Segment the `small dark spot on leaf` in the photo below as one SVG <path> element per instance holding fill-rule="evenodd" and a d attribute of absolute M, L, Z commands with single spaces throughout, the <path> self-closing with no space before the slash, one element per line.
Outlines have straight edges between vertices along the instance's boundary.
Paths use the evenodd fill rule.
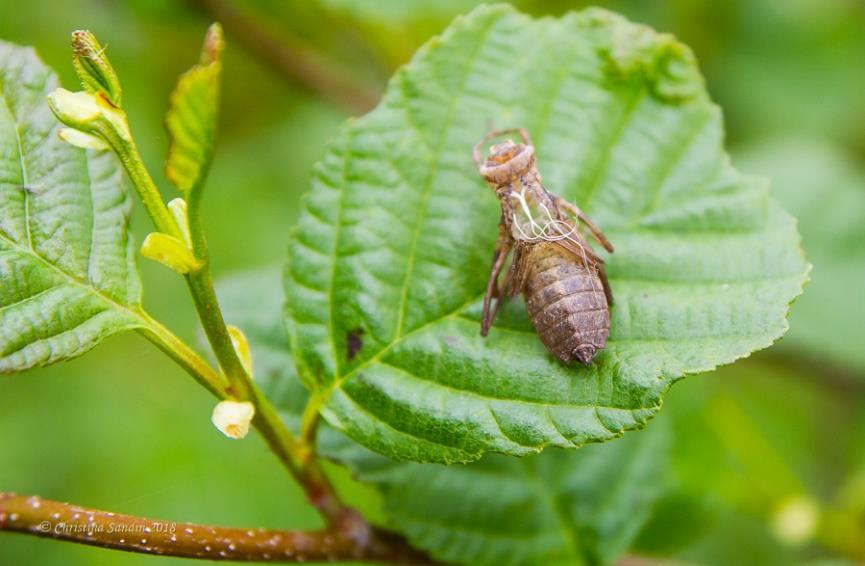
<path fill-rule="evenodd" d="M 363 346 L 363 342 L 362 337 L 364 333 L 364 328 L 358 327 L 348 332 L 346 337 L 347 347 L 347 358 L 349 362 L 356 356 Z"/>

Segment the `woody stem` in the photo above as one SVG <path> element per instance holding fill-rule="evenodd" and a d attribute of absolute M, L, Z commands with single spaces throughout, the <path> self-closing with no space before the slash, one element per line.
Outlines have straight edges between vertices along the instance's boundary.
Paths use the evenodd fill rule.
<path fill-rule="evenodd" d="M 354 560 L 363 559 L 393 563 L 416 564 L 431 564 L 431 559 L 424 554 L 414 550 L 399 536 L 377 529 L 365 533 L 342 529 L 331 529 L 316 531 L 302 531 L 228 528 L 150 519 L 86 508 L 71 504 L 0 492 L 0 531 L 10 531 L 93 546 L 138 553 L 222 561 L 244 561 L 289 562 Z"/>

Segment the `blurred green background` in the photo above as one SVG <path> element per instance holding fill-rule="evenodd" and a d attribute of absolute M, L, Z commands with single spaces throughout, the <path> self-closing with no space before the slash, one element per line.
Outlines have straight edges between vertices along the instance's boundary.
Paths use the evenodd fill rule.
<path fill-rule="evenodd" d="M 698 564 L 776 564 L 865 561 L 865 164 L 865 3 L 858 0 L 625 0 L 596 3 L 675 35 L 694 48 L 705 74 L 711 95 L 723 107 L 733 161 L 744 171 L 773 178 L 776 196 L 799 218 L 804 247 L 814 268 L 806 295 L 793 306 L 790 334 L 778 346 L 714 373 L 691 378 L 675 386 L 659 419 L 670 419 L 676 432 L 672 488 L 633 547 L 632 554 Z M 225 25 L 228 45 L 219 147 L 207 191 L 206 217 L 216 275 L 280 262 L 312 166 L 341 121 L 367 104 L 364 94 L 380 92 L 388 75 L 453 17 L 479 3 L 471 0 L 371 0 L 215 1 L 3 0 L 0 4 L 0 39 L 34 46 L 67 86 L 75 85 L 67 40 L 72 29 L 89 28 L 105 43 L 124 86 L 124 102 L 142 152 L 161 186 L 168 187 L 160 170 L 167 143 L 161 120 L 176 77 L 194 62 L 206 26 L 219 15 Z M 208 422 L 214 400 L 141 337 L 128 335 L 114 338 L 77 361 L 0 380 L 0 489 L 153 517 L 239 526 L 314 527 L 319 522 L 299 491 L 255 435 L 240 444 L 221 437 Z M 166 564 L 178 561 L 111 552 L 0 533 L 0 564 Z M 180 280 L 153 262 L 142 262 L 147 308 L 187 340 L 196 340 L 195 318 Z M 293 53 L 310 53 L 314 80 L 333 75 L 352 87 L 318 91 L 285 72 L 283 60 L 262 54 L 261 37 L 273 38 Z M 588 4 L 561 0 L 522 0 L 514 4 L 535 15 L 556 14 Z M 139 242 L 150 226 L 139 209 L 133 223 Z"/>

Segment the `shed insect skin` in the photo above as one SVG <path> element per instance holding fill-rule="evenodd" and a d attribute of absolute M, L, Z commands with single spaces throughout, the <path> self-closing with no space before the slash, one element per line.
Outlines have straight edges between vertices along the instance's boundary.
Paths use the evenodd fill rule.
<path fill-rule="evenodd" d="M 522 292 L 533 324 L 542 342 L 555 357 L 568 365 L 574 360 L 590 365 L 597 352 L 605 347 L 610 325 L 610 306 L 614 300 L 601 260 L 578 230 L 578 223 L 582 223 L 602 247 L 612 253 L 614 248 L 604 234 L 577 206 L 550 192 L 542 185 L 533 143 L 526 129 L 492 130 L 473 147 L 473 158 L 480 174 L 494 190 L 501 205 L 499 232 L 483 303 L 481 336 L 487 335 L 502 302 Z M 495 137 L 518 133 L 523 143 L 515 143 L 510 139 L 490 147 L 488 156 L 482 160 L 481 147 Z M 497 281 L 511 250 L 515 254 L 501 285 Z M 569 219 L 568 212 L 577 220 Z"/>

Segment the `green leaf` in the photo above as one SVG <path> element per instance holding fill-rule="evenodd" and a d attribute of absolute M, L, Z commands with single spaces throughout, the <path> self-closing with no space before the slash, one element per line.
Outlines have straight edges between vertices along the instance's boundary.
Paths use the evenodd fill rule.
<path fill-rule="evenodd" d="M 84 151 L 58 139 L 59 125 L 46 104 L 46 95 L 58 86 L 56 76 L 38 59 L 33 50 L 0 42 L 0 373 L 9 373 L 74 357 L 85 352 L 106 337 L 121 330 L 144 325 L 140 309 L 141 290 L 134 259 L 135 250 L 128 229 L 131 202 L 122 182 L 122 175 L 114 156 L 107 152 Z"/>
<path fill-rule="evenodd" d="M 749 540 L 779 556 L 764 557 L 758 563 L 798 564 L 819 545 L 838 553 L 861 546 L 857 528 L 848 526 L 861 520 L 860 515 L 841 513 L 856 497 L 838 487 L 855 462 L 855 446 L 865 446 L 850 434 L 860 428 L 863 400 L 842 388 L 830 387 L 822 376 L 810 373 L 808 364 L 778 364 L 776 360 L 762 356 L 717 371 L 716 378 L 691 380 L 666 401 L 664 417 L 675 431 L 672 451 L 671 494 L 660 504 L 631 550 L 637 554 L 660 555 L 690 563 L 742 564 L 733 556 L 742 550 L 709 548 L 731 538 L 731 526 L 740 531 L 735 540 Z M 808 529 L 809 512 L 799 507 L 797 537 L 791 537 L 790 530 L 778 527 L 784 509 L 804 500 L 815 504 L 819 527 Z M 791 551 L 799 554 L 798 560 L 790 557 Z"/>
<path fill-rule="evenodd" d="M 472 464 L 448 466 L 391 461 L 354 443 L 325 424 L 319 430 L 319 453 L 348 467 L 357 478 L 375 486 L 384 498 L 388 527 L 406 534 L 412 543 L 446 562 L 485 564 L 608 563 L 625 551 L 647 520 L 655 504 L 666 489 L 669 429 L 662 425 L 611 444 L 588 447 L 577 452 L 553 451 L 519 460 L 492 454 Z M 273 270 L 260 270 L 228 278 L 219 284 L 220 301 L 227 319 L 241 328 L 250 342 L 258 382 L 291 428 L 296 428 L 308 394 L 297 378 L 276 306 L 280 302 L 277 273 Z"/>
<path fill-rule="evenodd" d="M 852 163 L 852 158 L 835 145 L 818 139 L 796 139 L 792 140 L 771 140 L 742 150 L 742 159 L 753 170 L 769 176 L 779 188 L 777 196 L 798 218 L 805 248 L 814 268 L 808 292 L 791 310 L 791 332 L 780 345 L 783 350 L 799 354 L 810 352 L 865 374 L 865 350 L 861 346 L 865 341 L 865 302 L 853 299 L 865 280 L 865 200 L 865 169 Z"/>
<path fill-rule="evenodd" d="M 285 277 L 288 331 L 301 375 L 329 423 L 364 445 L 394 458 L 444 462 L 471 461 L 490 451 L 522 456 L 550 446 L 569 447 L 607 440 L 644 425 L 658 410 L 669 385 L 686 374 L 707 371 L 768 346 L 786 331 L 787 306 L 800 292 L 807 271 L 793 220 L 768 196 L 767 182 L 737 174 L 724 153 L 720 112 L 708 98 L 690 52 L 668 35 L 659 35 L 597 8 L 555 19 L 533 20 L 504 6 L 478 8 L 432 40 L 393 78 L 380 106 L 369 114 L 346 125 L 318 167 L 290 248 Z M 513 305 L 485 339 L 479 336 L 479 313 L 499 216 L 497 200 L 475 171 L 470 148 L 492 125 L 526 127 L 532 133 L 546 186 L 588 211 L 617 247 L 607 264 L 616 301 L 608 346 L 591 367 L 565 367 L 546 353 L 519 304 Z"/>
<path fill-rule="evenodd" d="M 180 190 L 188 193 L 202 182 L 210 163 L 214 144 L 218 111 L 221 72 L 222 68 L 221 55 L 223 48 L 222 30 L 219 24 L 213 24 L 206 35 L 200 62 L 181 76 L 175 89 L 170 96 L 170 106 L 166 116 L 166 125 L 170 140 L 165 176 Z"/>
<path fill-rule="evenodd" d="M 520 460 L 492 454 L 470 465 L 402 464 L 373 476 L 386 495 L 385 511 L 394 526 L 407 535 L 412 543 L 430 552 L 441 561 L 477 564 L 607 564 L 624 553 L 650 515 L 654 504 L 663 492 L 667 458 L 667 429 L 662 425 L 614 443 L 588 447 L 575 453 L 557 450 Z"/>

